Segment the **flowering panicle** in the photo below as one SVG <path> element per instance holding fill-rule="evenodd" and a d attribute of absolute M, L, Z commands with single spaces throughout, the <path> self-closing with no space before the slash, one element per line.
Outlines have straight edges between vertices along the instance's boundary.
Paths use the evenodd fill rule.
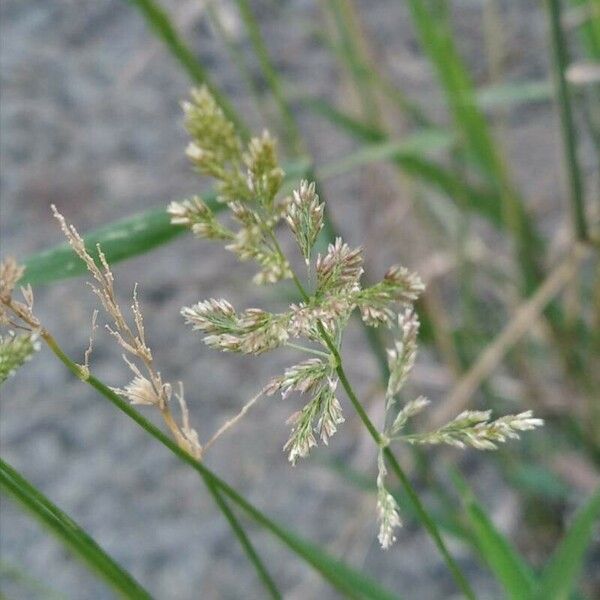
<path fill-rule="evenodd" d="M 30 360 L 35 352 L 39 351 L 40 347 L 40 343 L 36 333 L 25 333 L 17 334 L 13 331 L 9 331 L 7 335 L 0 335 L 0 384 L 13 374 L 26 362 Z"/>
<path fill-rule="evenodd" d="M 486 411 L 464 411 L 451 421 L 434 432 L 412 435 L 403 437 L 407 442 L 415 444 L 447 444 L 460 448 L 471 447 L 481 450 L 496 450 L 498 443 L 503 443 L 510 439 L 519 439 L 519 432 L 531 430 L 543 425 L 543 419 L 534 418 L 531 410 L 514 415 L 507 415 L 490 421 L 491 411 Z"/>
<path fill-rule="evenodd" d="M 424 410 L 429 404 L 429 400 L 422 396 L 421 396 L 413 400 L 408 401 L 396 416 L 391 426 L 390 431 L 390 435 L 397 435 L 405 425 L 409 419 L 415 416 Z"/>
<path fill-rule="evenodd" d="M 188 147 L 187 155 L 201 173 L 214 177 L 217 181 L 218 201 L 227 204 L 232 218 L 240 225 L 237 231 L 230 230 L 221 224 L 206 204 L 197 197 L 181 202 L 172 202 L 168 208 L 172 223 L 190 228 L 196 235 L 210 239 L 228 241 L 226 248 L 237 255 L 240 260 L 253 260 L 262 268 L 253 280 L 258 284 L 267 284 L 291 277 L 291 271 L 287 261 L 279 250 L 272 232 L 286 212 L 287 202 L 277 202 L 276 197 L 284 180 L 284 173 L 278 163 L 276 141 L 265 131 L 262 136 L 251 139 L 245 151 L 232 123 L 228 120 L 206 87 L 193 91 L 191 101 L 183 103 L 186 126 L 193 140 Z"/>
<path fill-rule="evenodd" d="M 234 124 L 230 122 L 205 86 L 191 91 L 191 101 L 182 102 L 185 120 L 185 126 L 193 140 L 187 148 L 186 153 L 190 159 L 203 174 L 209 175 L 223 181 L 229 181 L 231 177 L 237 170 L 242 158 L 242 143 L 235 130 Z"/>
<path fill-rule="evenodd" d="M 291 392 L 296 391 L 302 393 L 313 393 L 317 387 L 326 378 L 332 375 L 332 365 L 318 358 L 312 358 L 292 366 L 285 370 L 283 375 L 275 378 L 267 385 L 267 393 L 271 395 L 279 390 L 284 400 Z"/>
<path fill-rule="evenodd" d="M 316 241 L 317 237 L 323 226 L 324 204 L 319 203 L 319 198 L 315 190 L 315 184 L 302 181 L 298 190 L 293 192 L 293 200 L 289 203 L 285 218 L 293 233 L 302 254 L 307 264 L 310 264 L 311 251 Z"/>
<path fill-rule="evenodd" d="M 205 88 L 194 93 L 192 103 L 184 105 L 187 127 L 194 140 L 187 153 L 201 171 L 215 178 L 221 201 L 227 203 L 232 221 L 240 226 L 236 231 L 224 229 L 202 202 L 172 203 L 169 208 L 173 223 L 187 226 L 201 236 L 226 241 L 226 247 L 241 259 L 256 261 L 262 268 L 253 280 L 257 283 L 271 283 L 287 278 L 293 278 L 302 299 L 290 305 L 287 311 L 275 314 L 253 308 L 238 314 L 225 300 L 209 300 L 181 310 L 186 322 L 205 334 L 205 343 L 220 350 L 256 354 L 282 346 L 293 347 L 319 356 L 289 367 L 282 375 L 271 380 L 263 390 L 267 396 L 279 392 L 285 400 L 294 392 L 310 395 L 307 403 L 289 418 L 293 431 L 284 447 L 291 463 L 307 456 L 319 437 L 325 444 L 344 420 L 335 391 L 341 374 L 340 351 L 343 333 L 354 310 L 358 310 L 363 321 L 367 326 L 392 328 L 397 321 L 400 335 L 388 352 L 390 374 L 385 395 L 385 426 L 379 436 L 377 513 L 380 529 L 378 538 L 383 548 L 388 548 L 395 541 L 395 530 L 400 524 L 397 502 L 385 487 L 385 449 L 391 442 L 402 441 L 414 444 L 439 443 L 488 449 L 540 424 L 529 412 L 489 421 L 489 413 L 467 412 L 435 432 L 423 434 L 403 435 L 402 431 L 409 420 L 424 410 L 429 401 L 419 396 L 396 409 L 396 401 L 415 362 L 419 321 L 412 305 L 425 288 L 419 276 L 398 265 L 390 267 L 380 282 L 362 288 L 363 261 L 361 248 L 352 248 L 339 237 L 311 263 L 312 249 L 323 226 L 324 206 L 319 200 L 314 184 L 303 180 L 290 199 L 277 200 L 284 176 L 278 164 L 275 141 L 266 132 L 251 141 L 245 151 L 233 129 Z M 276 237 L 276 227 L 283 217 L 287 223 L 306 263 L 307 275 L 314 288 L 307 290 L 293 271 Z M 321 348 L 298 346 L 290 340 L 302 337 Z"/>

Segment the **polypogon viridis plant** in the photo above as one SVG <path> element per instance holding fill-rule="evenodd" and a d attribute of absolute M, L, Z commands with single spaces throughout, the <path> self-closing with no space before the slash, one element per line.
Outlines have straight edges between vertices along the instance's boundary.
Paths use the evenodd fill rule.
<path fill-rule="evenodd" d="M 340 377 L 349 396 L 354 396 L 343 370 L 340 354 L 343 336 L 352 314 L 357 310 L 366 326 L 397 330 L 397 338 L 388 354 L 390 374 L 385 397 L 386 416 L 383 431 L 376 436 L 379 444 L 377 487 L 378 491 L 379 541 L 385 549 L 395 541 L 394 530 L 400 523 L 397 503 L 385 486 L 384 449 L 393 442 L 402 441 L 412 444 L 448 444 L 462 448 L 495 449 L 497 444 L 542 424 L 528 411 L 491 421 L 490 411 L 466 411 L 436 431 L 404 435 L 403 430 L 408 420 L 423 410 L 429 402 L 421 397 L 406 403 L 398 409 L 398 397 L 415 361 L 419 323 L 413 304 L 424 288 L 419 277 L 402 266 L 391 266 L 379 283 L 364 287 L 361 283 L 363 264 L 361 248 L 352 248 L 337 237 L 324 254 L 313 255 L 313 247 L 323 226 L 324 208 L 316 192 L 314 183 L 303 181 L 290 197 L 280 197 L 284 174 L 278 162 L 275 141 L 267 132 L 251 140 L 245 149 L 234 128 L 205 87 L 192 92 L 191 101 L 183 103 L 186 127 L 192 139 L 186 153 L 199 172 L 216 180 L 218 201 L 228 206 L 229 222 L 221 221 L 200 197 L 171 203 L 168 208 L 173 224 L 184 225 L 200 237 L 220 241 L 242 261 L 255 261 L 260 268 L 253 281 L 258 284 L 268 284 L 291 278 L 297 286 L 302 301 L 290 305 L 285 312 L 273 313 L 255 307 L 237 311 L 226 299 L 208 299 L 181 310 L 186 322 L 203 334 L 207 346 L 224 351 L 258 355 L 287 345 L 312 356 L 290 367 L 263 388 L 267 396 L 279 392 L 285 400 L 293 391 L 308 397 L 304 407 L 290 416 L 291 434 L 284 447 L 291 463 L 307 456 L 319 437 L 325 445 L 345 419 L 336 393 Z M 306 265 L 305 284 L 293 270 L 278 241 L 278 224 L 285 222 L 295 239 Z"/>

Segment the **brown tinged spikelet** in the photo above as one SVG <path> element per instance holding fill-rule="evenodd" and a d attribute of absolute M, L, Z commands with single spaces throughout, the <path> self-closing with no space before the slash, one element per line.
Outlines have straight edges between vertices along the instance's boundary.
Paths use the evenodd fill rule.
<path fill-rule="evenodd" d="M 85 247 L 84 241 L 73 225 L 69 225 L 54 205 L 52 210 L 73 250 L 85 263 L 95 282 L 91 285 L 107 314 L 113 321 L 112 326 L 107 325 L 107 329 L 126 353 L 122 357 L 135 376 L 125 388 L 112 388 L 115 392 L 127 399 L 130 403 L 157 407 L 179 446 L 196 458 L 201 458 L 202 448 L 196 432 L 189 425 L 188 411 L 183 395 L 183 387 L 178 397 L 182 418 L 181 424 L 177 423 L 170 408 L 172 393 L 171 385 L 163 381 L 161 376 L 154 364 L 152 352 L 146 341 L 145 331 L 142 313 L 137 294 L 137 285 L 134 289 L 131 310 L 135 327 L 131 328 L 120 307 L 114 288 L 114 276 L 99 245 L 97 246 L 100 268 Z"/>

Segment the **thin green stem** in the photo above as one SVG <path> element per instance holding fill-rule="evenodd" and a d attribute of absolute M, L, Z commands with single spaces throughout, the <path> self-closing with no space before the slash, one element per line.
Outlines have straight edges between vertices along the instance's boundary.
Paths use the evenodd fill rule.
<path fill-rule="evenodd" d="M 404 488 L 419 518 L 427 530 L 447 564 L 458 586 L 469 600 L 475 600 L 475 594 L 460 568 L 449 552 L 434 521 L 428 513 L 411 483 L 398 462 L 390 447 L 386 446 L 384 450 L 385 457 Z M 357 396 L 345 373 L 339 351 L 320 322 L 318 326 L 320 334 L 336 360 L 336 371 L 344 389 L 363 423 L 378 446 L 382 446 L 382 439 L 380 434 L 373 424 Z"/>
<path fill-rule="evenodd" d="M 281 596 L 274 582 L 239 522 L 221 495 L 220 491 L 210 479 L 203 478 L 205 483 L 215 502 L 225 517 L 243 549 L 256 571 L 259 578 L 272 599 L 279 600 Z M 84 372 L 82 368 L 71 360 L 64 352 L 50 333 L 43 329 L 41 336 L 52 351 L 75 376 L 104 393 L 104 386 Z M 114 401 L 111 394 L 110 399 Z"/>
<path fill-rule="evenodd" d="M 109 585 L 124 598 L 151 599 L 149 593 L 126 571 L 117 563 L 76 523 L 66 514 L 55 505 L 13 468 L 6 462 L 0 459 L 0 487 L 11 494 L 21 505 L 27 509 L 44 525 L 91 568 L 104 578 Z"/>
<path fill-rule="evenodd" d="M 212 81 L 203 66 L 177 31 L 168 14 L 160 5 L 152 0 L 126 0 L 131 4 L 138 8 L 148 24 L 195 83 L 205 85 L 218 102 L 229 119 L 234 122 L 243 137 L 249 138 L 249 131 L 243 120 L 233 106 L 219 89 Z"/>
<path fill-rule="evenodd" d="M 232 487 L 217 476 L 201 462 L 177 445 L 177 443 L 146 419 L 136 410 L 100 381 L 91 375 L 85 376 L 80 367 L 69 358 L 47 331 L 42 331 L 42 337 L 50 348 L 69 370 L 97 391 L 175 455 L 199 473 L 207 486 L 211 484 L 217 490 L 225 495 L 258 524 L 265 528 L 289 548 L 314 568 L 337 589 L 350 598 L 369 598 L 385 600 L 398 600 L 398 597 L 382 588 L 376 583 L 331 557 L 317 547 L 271 520 L 251 504 Z"/>
<path fill-rule="evenodd" d="M 241 545 L 248 558 L 255 568 L 258 576 L 271 598 L 278 600 L 282 598 L 282 596 L 273 580 L 262 562 L 250 540 L 229 506 L 222 496 L 220 492 L 213 482 L 209 480 L 205 480 L 206 486 L 214 501 L 225 517 Z"/>
<path fill-rule="evenodd" d="M 289 342 L 286 342 L 285 346 L 304 352 L 308 353 L 327 358 L 329 358 L 330 354 L 314 349 L 310 348 L 297 344 Z"/>
<path fill-rule="evenodd" d="M 268 50 L 261 33 L 259 25 L 247 0 L 235 0 L 246 27 L 247 32 L 265 78 L 272 92 L 280 112 L 291 148 L 295 154 L 301 154 L 303 150 L 303 143 L 299 128 L 285 95 L 282 83 L 278 74 L 271 61 Z"/>
<path fill-rule="evenodd" d="M 554 70 L 556 90 L 564 148 L 567 165 L 570 193 L 570 202 L 575 233 L 578 240 L 584 241 L 588 240 L 588 232 L 585 213 L 583 185 L 577 155 L 577 138 L 570 96 L 565 73 L 568 66 L 568 56 L 567 49 L 561 26 L 561 11 L 560 0 L 546 0 L 550 24 L 551 41 L 554 64 Z"/>

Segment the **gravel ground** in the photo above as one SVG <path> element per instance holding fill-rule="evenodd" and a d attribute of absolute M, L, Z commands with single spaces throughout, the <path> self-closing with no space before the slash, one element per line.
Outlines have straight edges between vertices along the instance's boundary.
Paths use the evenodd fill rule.
<path fill-rule="evenodd" d="M 190 84 L 128 3 L 117 0 L 3 0 L 1 11 L 1 117 L 2 253 L 22 257 L 62 241 L 59 230 L 49 215 L 52 202 L 83 231 L 203 189 L 182 155 L 186 140 L 178 104 Z M 263 598 L 263 592 L 228 529 L 195 476 L 93 392 L 74 381 L 46 350 L 2 389 L 1 454 L 87 530 L 159 599 Z M 452 598 L 453 585 L 427 537 L 418 527 L 406 526 L 395 549 L 384 554 L 375 546 L 374 499 L 345 483 L 322 462 L 331 456 L 373 473 L 374 452 L 356 421 L 351 417 L 326 452 L 319 451 L 311 461 L 291 469 L 280 449 L 287 436 L 286 418 L 296 408 L 272 398 L 260 404 L 235 432 L 216 446 L 207 463 L 266 512 L 365 570 L 409 599 Z M 220 355 L 209 350 L 182 323 L 178 308 L 202 298 L 226 296 L 239 305 L 278 305 L 274 292 L 248 289 L 249 268 L 239 265 L 221 248 L 186 238 L 115 268 L 120 296 L 126 301 L 135 282 L 139 282 L 150 342 L 165 378 L 184 381 L 193 421 L 204 439 L 262 386 L 267 379 L 293 360 L 292 355 L 254 359 Z M 374 273 L 381 273 L 389 262 L 400 260 L 415 268 L 426 264 L 433 251 L 414 228 L 409 205 L 386 180 L 394 176 L 387 167 L 377 167 L 330 181 L 326 187 L 335 219 L 352 243 L 366 241 L 366 255 Z M 50 591 L 77 600 L 110 598 L 110 593 L 21 511 L 3 498 L 1 553 L 4 592 L 8 598 L 50 598 Z M 347 86 L 317 34 L 321 19 L 315 2 L 300 0 L 278 4 L 264 0 L 256 5 L 277 65 L 294 85 L 294 91 L 348 104 Z M 507 122 L 506 144 L 524 190 L 545 201 L 543 216 L 551 215 L 560 197 L 555 123 L 548 105 L 536 105 Z M 429 68 L 416 45 L 405 9 L 391 0 L 371 4 L 361 3 L 378 61 L 418 100 L 437 106 Z M 36 296 L 37 311 L 70 355 L 81 357 L 87 343 L 93 300 L 80 279 L 38 289 Z M 162 2 L 175 14 L 215 79 L 259 129 L 262 124 L 223 48 L 203 19 L 200 2 Z M 508 74 L 517 78 L 541 77 L 545 72 L 543 19 L 536 2 L 507 3 Z M 320 580 L 263 534 L 249 528 L 288 599 L 336 598 Z M 300 111 L 304 132 L 319 164 L 352 151 L 352 144 L 319 118 Z M 519 518 L 510 492 L 499 487 L 498 476 L 475 463 L 473 481 L 484 493 L 500 525 L 509 532 Z M 481 45 L 480 2 L 464 0 L 456 7 L 463 51 L 471 57 Z M 93 358 L 93 369 L 110 384 L 121 385 L 128 376 L 117 349 L 101 334 Z M 350 366 L 365 395 L 377 375 L 359 330 L 351 332 L 347 344 Z M 423 355 L 414 376 L 420 390 L 438 398 L 445 374 Z M 499 592 L 458 544 L 452 547 L 484 597 L 499 597 Z M 228 2 L 222 5 L 234 35 L 240 27 Z M 472 65 L 481 82 L 485 74 L 481 57 Z M 438 374 L 438 383 L 430 383 L 432 369 Z M 529 49 L 518 53 L 524 39 Z"/>

